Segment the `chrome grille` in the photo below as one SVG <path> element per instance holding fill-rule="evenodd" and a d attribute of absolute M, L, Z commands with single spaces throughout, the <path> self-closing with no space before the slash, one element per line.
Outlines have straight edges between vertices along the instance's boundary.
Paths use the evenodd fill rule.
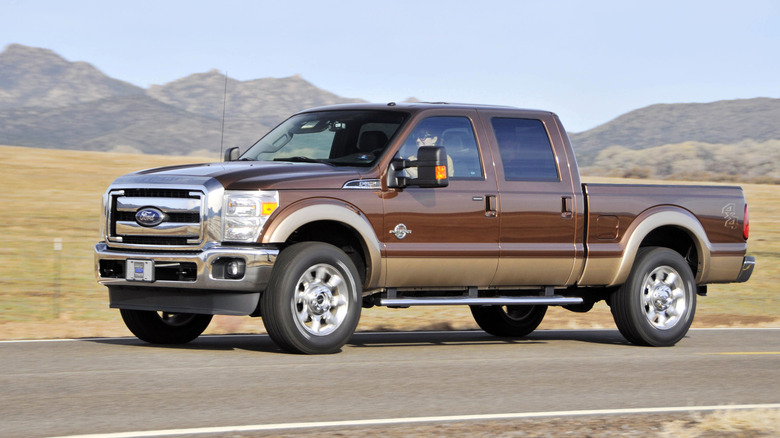
<path fill-rule="evenodd" d="M 145 188 L 135 188 L 109 191 L 108 242 L 117 244 L 128 245 L 176 247 L 196 246 L 203 242 L 204 235 L 203 216 L 205 194 L 199 191 L 171 189 Z M 139 211 L 151 208 L 163 213 L 163 221 L 155 226 L 143 225 L 136 220 L 136 215 Z"/>

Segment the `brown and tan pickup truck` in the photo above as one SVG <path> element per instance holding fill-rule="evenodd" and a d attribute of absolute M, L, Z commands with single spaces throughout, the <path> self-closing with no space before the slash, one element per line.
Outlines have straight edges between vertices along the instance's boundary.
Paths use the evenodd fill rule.
<path fill-rule="evenodd" d="M 587 312 L 597 301 L 606 300 L 622 335 L 635 345 L 672 346 L 686 334 L 694 317 L 697 295 L 705 295 L 709 283 L 747 282 L 756 260 L 746 255 L 748 232 L 748 208 L 740 187 L 582 184 L 567 134 L 555 113 L 494 106 L 390 103 L 331 106 L 296 113 L 240 155 L 236 147 L 225 152 L 225 162 L 145 170 L 118 178 L 103 196 L 102 241 L 96 245 L 95 266 L 99 282 L 108 287 L 111 308 L 119 308 L 126 325 L 138 338 L 153 343 L 184 343 L 199 337 L 215 314 L 261 316 L 271 338 L 284 350 L 303 353 L 336 353 L 354 333 L 362 308 L 377 305 L 398 308 L 422 305 L 469 305 L 479 327 L 496 336 L 519 337 L 531 333 L 541 322 L 548 306 L 561 306 L 576 312 Z"/>

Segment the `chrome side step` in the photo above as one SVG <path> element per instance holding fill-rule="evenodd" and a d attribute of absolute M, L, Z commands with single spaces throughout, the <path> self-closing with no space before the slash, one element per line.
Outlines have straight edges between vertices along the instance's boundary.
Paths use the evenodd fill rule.
<path fill-rule="evenodd" d="M 558 295 L 553 295 L 549 296 L 529 296 L 507 297 L 483 297 L 483 298 L 464 296 L 456 297 L 419 297 L 397 298 L 382 298 L 379 305 L 393 307 L 422 306 L 427 305 L 431 306 L 440 305 L 550 305 L 554 306 L 559 305 L 574 305 L 583 303 L 583 299 L 579 297 L 566 297 Z"/>

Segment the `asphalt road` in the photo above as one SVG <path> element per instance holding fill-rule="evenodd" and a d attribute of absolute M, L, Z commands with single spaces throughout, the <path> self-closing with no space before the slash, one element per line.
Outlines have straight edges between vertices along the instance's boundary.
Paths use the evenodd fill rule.
<path fill-rule="evenodd" d="M 629 346 L 615 330 L 539 331 L 520 341 L 498 339 L 479 331 L 356 334 L 341 353 L 322 357 L 283 354 L 263 335 L 203 337 L 183 347 L 155 347 L 134 339 L 97 339 L 68 341 L 0 342 L 0 435 L 4 437 L 33 437 L 228 426 L 349 420 L 627 408 L 674 407 L 780 403 L 780 329 L 726 329 L 722 330 L 694 330 L 672 349 Z"/>

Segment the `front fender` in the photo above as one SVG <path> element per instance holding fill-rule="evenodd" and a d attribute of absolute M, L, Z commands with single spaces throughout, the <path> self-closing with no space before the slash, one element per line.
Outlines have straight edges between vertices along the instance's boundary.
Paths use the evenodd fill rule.
<path fill-rule="evenodd" d="M 260 237 L 260 242 L 266 244 L 285 243 L 291 234 L 301 227 L 309 223 L 319 221 L 331 221 L 341 223 L 355 230 L 359 235 L 367 250 L 370 266 L 370 277 L 367 282 L 370 288 L 379 284 L 382 272 L 381 265 L 381 253 L 380 242 L 366 216 L 356 206 L 334 199 L 321 199 L 308 199 L 294 203 L 275 213 L 270 219 Z"/>

